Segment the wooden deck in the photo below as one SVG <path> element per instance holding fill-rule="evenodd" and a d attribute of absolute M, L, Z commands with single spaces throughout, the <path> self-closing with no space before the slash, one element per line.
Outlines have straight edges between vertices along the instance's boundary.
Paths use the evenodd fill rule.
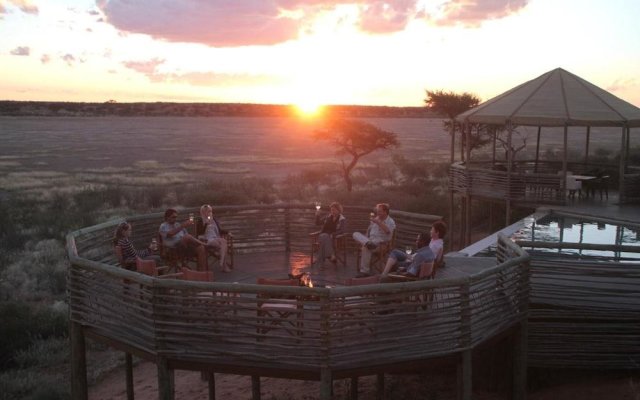
<path fill-rule="evenodd" d="M 356 253 L 349 253 L 347 266 L 336 265 L 326 260 L 324 268 L 310 268 L 310 255 L 300 252 L 283 253 L 271 252 L 270 253 L 246 254 L 235 255 L 235 268 L 229 273 L 222 273 L 217 263 L 213 267 L 215 280 L 221 282 L 255 283 L 258 278 L 287 278 L 288 274 L 299 274 L 305 272 L 309 273 L 314 285 L 325 286 L 340 286 L 347 279 L 355 276 L 357 272 L 356 264 Z M 496 258 L 482 258 L 445 256 L 445 266 L 436 272 L 436 280 L 441 279 L 458 278 L 477 273 L 482 270 L 496 265 Z"/>

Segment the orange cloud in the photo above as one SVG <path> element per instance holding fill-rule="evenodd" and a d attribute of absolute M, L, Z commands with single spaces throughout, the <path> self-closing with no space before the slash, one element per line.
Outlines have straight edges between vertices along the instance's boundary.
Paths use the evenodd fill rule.
<path fill-rule="evenodd" d="M 135 0 L 97 0 L 97 5 L 104 15 L 106 21 L 124 33 L 141 33 L 172 42 L 200 43 L 218 47 L 230 47 L 254 45 L 270 45 L 296 39 L 299 32 L 305 29 L 321 14 L 337 10 L 337 6 L 354 6 L 359 11 L 355 22 L 362 31 L 369 33 L 390 33 L 404 30 L 411 20 L 427 18 L 427 11 L 418 0 L 248 0 L 239 1 L 219 0 Z M 459 24 L 470 26 L 477 25 L 487 19 L 501 18 L 516 12 L 526 6 L 528 0 L 440 0 L 439 15 L 432 14 L 428 18 L 438 24 L 446 25 Z"/>
<path fill-rule="evenodd" d="M 499 19 L 518 12 L 528 4 L 528 0 L 448 0 L 443 4 L 441 8 L 443 15 L 432 19 L 437 25 L 460 25 L 470 27 L 476 27 L 486 20 Z"/>
<path fill-rule="evenodd" d="M 11 5 L 21 10 L 22 12 L 30 14 L 38 14 L 38 7 L 29 0 L 0 0 L 0 15 L 8 13 L 8 5 Z"/>

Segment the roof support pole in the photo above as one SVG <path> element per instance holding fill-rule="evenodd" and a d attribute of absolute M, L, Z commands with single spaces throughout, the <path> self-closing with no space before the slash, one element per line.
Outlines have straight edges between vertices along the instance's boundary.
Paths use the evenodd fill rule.
<path fill-rule="evenodd" d="M 507 142 L 507 184 L 505 196 L 506 198 L 506 217 L 505 226 L 509 226 L 511 218 L 511 192 L 512 194 L 511 185 L 511 178 L 513 163 L 513 156 L 512 139 L 513 127 L 510 121 L 507 124 L 508 137 Z"/>
<path fill-rule="evenodd" d="M 584 163 L 587 164 L 588 164 L 589 160 L 589 156 L 590 138 L 590 126 L 587 126 L 586 136 L 585 153 Z"/>
<path fill-rule="evenodd" d="M 471 130 L 472 128 L 470 124 L 465 124 L 466 144 L 465 151 L 466 149 L 466 161 L 467 165 L 470 165 L 470 161 L 471 143 Z"/>
<path fill-rule="evenodd" d="M 568 127 L 565 123 L 564 127 L 563 138 L 563 148 L 562 171 L 562 176 L 561 187 L 562 191 L 561 198 L 564 201 L 566 201 L 565 197 L 566 195 L 567 172 L 568 144 Z"/>
<path fill-rule="evenodd" d="M 624 176 L 626 168 L 626 159 L 628 144 L 628 137 L 629 129 L 627 126 L 623 126 L 622 130 L 621 145 L 620 153 L 619 176 L 619 200 L 622 204 L 625 200 L 624 185 Z"/>
<path fill-rule="evenodd" d="M 492 154 L 492 166 L 495 166 L 496 160 L 496 149 L 497 133 L 497 129 L 494 129 L 493 134 L 492 141 L 493 139 Z"/>
<path fill-rule="evenodd" d="M 541 133 L 541 126 L 538 126 L 537 134 L 536 147 L 535 160 L 534 169 L 534 173 L 537 173 L 537 171 L 539 160 L 540 141 Z"/>
<path fill-rule="evenodd" d="M 449 122 L 451 122 L 451 128 L 450 126 L 451 134 L 451 148 L 450 161 L 452 165 L 455 161 L 455 128 L 454 121 L 453 119 Z"/>

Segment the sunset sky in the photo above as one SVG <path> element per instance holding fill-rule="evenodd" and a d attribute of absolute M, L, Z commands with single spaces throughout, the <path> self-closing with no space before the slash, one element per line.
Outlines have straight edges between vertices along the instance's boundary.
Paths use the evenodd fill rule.
<path fill-rule="evenodd" d="M 631 0 L 161 0 L 0 0 L 0 100 L 88 101 L 92 102 L 117 101 L 236 102 L 292 104 L 342 104 L 422 106 L 426 89 L 473 93 L 485 100 L 559 66 L 640 107 L 640 0 Z"/>

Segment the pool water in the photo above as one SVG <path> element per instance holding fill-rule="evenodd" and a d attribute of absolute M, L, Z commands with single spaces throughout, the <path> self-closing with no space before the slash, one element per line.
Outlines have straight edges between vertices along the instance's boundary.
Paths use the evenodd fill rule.
<path fill-rule="evenodd" d="M 512 234 L 512 240 L 552 243 L 570 243 L 587 244 L 640 246 L 640 228 L 620 225 L 609 223 L 591 221 L 570 216 L 551 214 L 536 220 L 532 217 L 527 217 L 524 221 L 526 226 Z M 576 257 L 613 259 L 623 261 L 640 261 L 640 253 L 636 252 L 609 250 L 541 248 L 524 247 L 529 252 L 551 255 L 547 253 Z"/>

